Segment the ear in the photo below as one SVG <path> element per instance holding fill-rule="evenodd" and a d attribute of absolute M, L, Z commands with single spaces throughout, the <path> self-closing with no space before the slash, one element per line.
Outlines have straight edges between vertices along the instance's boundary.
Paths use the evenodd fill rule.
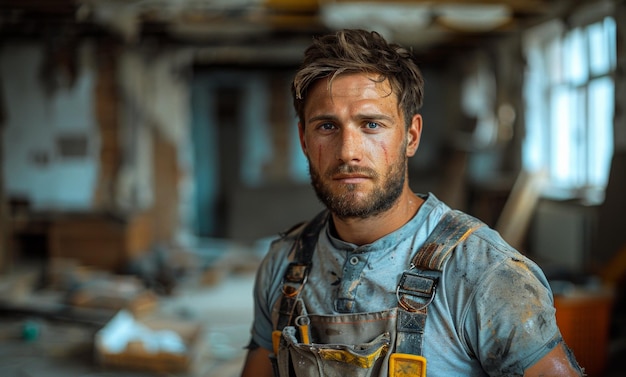
<path fill-rule="evenodd" d="M 304 127 L 301 122 L 298 122 L 298 129 L 300 144 L 302 150 L 305 156 L 308 157 L 304 135 L 305 133 Z"/>
<path fill-rule="evenodd" d="M 411 123 L 407 131 L 407 136 L 408 140 L 406 150 L 406 156 L 410 157 L 414 156 L 418 148 L 420 142 L 422 129 L 422 118 L 420 114 L 415 114 L 412 119 Z"/>

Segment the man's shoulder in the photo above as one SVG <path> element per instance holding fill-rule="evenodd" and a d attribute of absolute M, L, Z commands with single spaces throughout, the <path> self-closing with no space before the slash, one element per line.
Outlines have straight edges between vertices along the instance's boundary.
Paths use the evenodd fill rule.
<path fill-rule="evenodd" d="M 298 237 L 298 236 L 302 231 L 308 222 L 309 221 L 302 221 L 292 225 L 288 228 L 278 233 L 278 237 L 276 241 L 283 239 L 294 239 Z"/>
<path fill-rule="evenodd" d="M 328 217 L 328 211 L 325 210 L 318 213 L 312 218 L 307 221 L 302 221 L 294 224 L 288 228 L 278 233 L 278 238 L 274 241 L 279 241 L 283 240 L 288 241 L 296 239 L 308 235 L 305 233 L 313 233 L 318 234 L 324 226 Z"/>
<path fill-rule="evenodd" d="M 296 254 L 302 243 L 301 241 L 307 231 L 311 229 L 310 225 L 314 220 L 296 223 L 278 234 L 270 241 L 269 246 L 258 269 L 260 276 L 270 280 L 281 279 L 288 265 L 297 259 Z M 318 236 L 320 230 L 314 230 Z"/>
<path fill-rule="evenodd" d="M 507 280 L 516 280 L 520 274 L 530 276 L 544 280 L 543 272 L 531 259 L 521 253 L 506 242 L 497 231 L 487 226 L 483 226 L 475 231 L 464 240 L 458 244 L 447 266 L 446 276 L 463 276 L 463 282 L 471 286 L 478 286 L 483 284 L 494 276 Z"/>
<path fill-rule="evenodd" d="M 310 220 L 296 223 L 282 231 L 274 238 L 270 244 L 269 254 L 281 253 L 292 250 L 295 242 L 306 237 L 316 237 L 323 228 L 327 217 L 327 211 L 322 211 Z"/>

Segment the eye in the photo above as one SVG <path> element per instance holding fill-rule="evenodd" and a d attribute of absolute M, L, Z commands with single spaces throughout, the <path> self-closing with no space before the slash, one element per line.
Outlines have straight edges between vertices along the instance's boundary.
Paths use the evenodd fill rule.
<path fill-rule="evenodd" d="M 381 127 L 382 126 L 378 123 L 373 121 L 368 121 L 367 123 L 366 121 L 365 127 L 369 129 L 376 129 Z"/>
<path fill-rule="evenodd" d="M 324 130 L 332 130 L 336 128 L 334 124 L 326 122 L 327 123 L 322 123 L 319 125 L 318 126 L 319 129 Z"/>

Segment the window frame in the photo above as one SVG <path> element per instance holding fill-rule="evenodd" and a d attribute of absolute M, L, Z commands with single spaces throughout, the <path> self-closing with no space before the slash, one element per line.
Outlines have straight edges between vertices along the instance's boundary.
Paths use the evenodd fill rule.
<path fill-rule="evenodd" d="M 614 144 L 616 45 L 616 23 L 609 6 L 590 9 L 582 9 L 569 19 L 567 25 L 562 20 L 554 20 L 535 27 L 524 34 L 524 54 L 528 64 L 525 76 L 524 95 L 526 106 L 526 133 L 522 148 L 522 163 L 525 169 L 533 171 L 544 170 L 547 178 L 541 196 L 556 199 L 581 199 L 588 202 L 601 202 L 604 196 Z M 591 90 L 608 78 L 611 85 L 604 87 L 611 94 L 608 98 L 610 115 L 605 124 L 610 134 L 605 136 L 609 144 L 604 143 L 603 156 L 595 159 L 591 135 L 596 135 L 591 118 L 593 114 Z M 590 58 L 593 50 L 588 40 L 592 36 L 591 27 L 598 23 L 603 23 L 603 33 L 611 26 L 613 34 L 606 41 L 614 46 L 609 51 L 607 70 L 599 73 L 593 70 Z M 575 51 L 573 47 L 577 33 L 586 62 L 582 64 L 583 71 L 574 71 L 570 66 L 568 71 L 564 59 L 564 49 L 570 48 L 569 52 Z M 572 152 L 567 162 L 558 162 L 564 152 Z M 594 173 L 593 166 L 601 166 L 607 171 L 602 174 Z M 556 101 L 563 101 L 561 111 L 556 111 Z M 577 73 L 582 80 L 576 81 L 573 73 Z M 565 94 L 559 96 L 559 90 Z M 568 170 L 562 171 L 564 165 Z M 564 145 L 572 147 L 567 149 Z"/>

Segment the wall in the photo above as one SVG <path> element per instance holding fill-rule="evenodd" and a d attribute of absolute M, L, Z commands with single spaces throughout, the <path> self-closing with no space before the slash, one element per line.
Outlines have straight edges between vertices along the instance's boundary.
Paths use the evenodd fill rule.
<path fill-rule="evenodd" d="M 626 190 L 626 2 L 615 2 L 615 14 L 617 29 L 617 67 L 615 77 L 615 105 L 614 154 L 611 165 L 611 172 L 605 195 L 605 201 L 598 209 L 597 233 L 592 251 L 595 261 L 595 266 L 599 269 L 606 268 L 616 254 L 620 251 L 624 253 L 626 249 L 626 234 L 624 233 L 623 218 L 626 213 L 626 198 L 624 194 Z M 626 269 L 626 266 L 622 266 L 622 270 Z"/>
<path fill-rule="evenodd" d="M 294 222 L 299 222 L 315 213 L 317 200 L 307 188 L 308 182 L 307 166 L 299 146 L 295 116 L 292 111 L 289 90 L 289 75 L 282 71 L 271 69 L 211 69 L 195 72 L 192 88 L 192 132 L 194 144 L 194 186 L 195 210 L 193 221 L 195 234 L 205 237 L 234 238 L 248 241 L 275 234 Z"/>
<path fill-rule="evenodd" d="M 27 197 L 34 209 L 61 209 L 84 210 L 91 207 L 98 166 L 99 139 L 93 112 L 93 99 L 94 77 L 90 57 L 91 45 L 83 44 L 79 51 L 80 71 L 72 85 L 61 85 L 51 93 L 47 93 L 40 78 L 44 58 L 42 45 L 37 43 L 19 44 L 3 44 L 0 56 L 0 73 L 6 117 L 3 142 L 4 154 L 3 173 L 7 197 Z M 62 81 L 68 80 L 61 71 L 57 73 Z"/>
<path fill-rule="evenodd" d="M 0 273 L 4 272 L 9 268 L 8 254 L 8 232 L 9 224 L 8 219 L 7 202 L 5 198 L 4 180 L 4 176 L 0 171 Z M 3 92 L 0 91 L 0 167 L 3 166 L 4 156 L 3 132 L 5 117 L 3 102 Z"/>
<path fill-rule="evenodd" d="M 2 96 L 6 114 L 1 140 L 3 153 L 2 180 L 6 199 L 14 198 L 27 201 L 30 211 L 25 211 L 13 235 L 15 239 L 32 238 L 36 227 L 37 255 L 46 255 L 49 236 L 55 225 L 65 219 L 88 213 L 105 221 L 123 223 L 141 217 L 149 229 L 146 244 L 174 242 L 184 231 L 184 221 L 189 205 L 188 184 L 190 177 L 188 114 L 188 55 L 185 50 L 169 49 L 154 50 L 122 46 L 110 38 L 85 39 L 56 50 L 49 45 L 24 39 L 4 43 L 0 52 L 0 71 Z M 16 259 L 7 250 L 0 249 L 2 258 Z M 10 218 L 3 230 L 16 223 Z M 15 249 L 22 252 L 22 246 L 15 242 Z"/>

